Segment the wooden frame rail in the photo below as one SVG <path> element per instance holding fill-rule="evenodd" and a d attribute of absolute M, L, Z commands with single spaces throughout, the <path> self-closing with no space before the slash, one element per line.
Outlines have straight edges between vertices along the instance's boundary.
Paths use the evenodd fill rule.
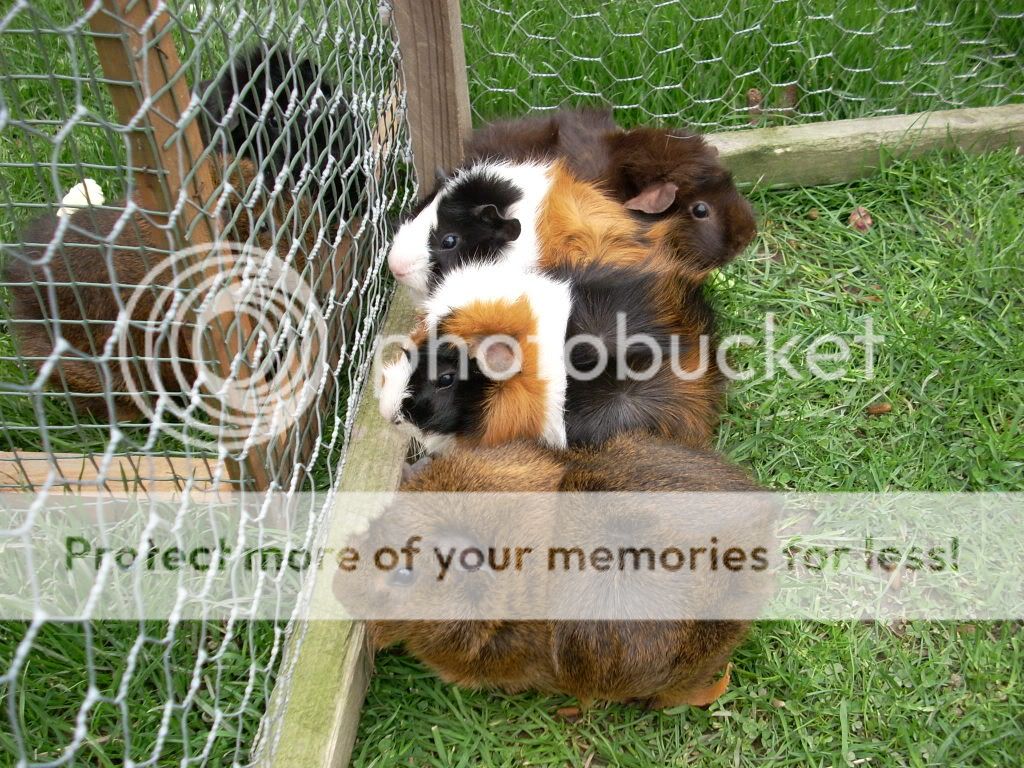
<path fill-rule="evenodd" d="M 973 153 L 990 151 L 1009 146 L 1024 147 L 1024 104 L 1010 104 L 1005 106 L 953 110 L 774 127 L 711 134 L 707 139 L 719 149 L 720 156 L 739 182 L 779 187 L 810 186 L 851 181 L 877 172 L 888 158 L 916 157 L 930 151 L 956 149 Z"/>

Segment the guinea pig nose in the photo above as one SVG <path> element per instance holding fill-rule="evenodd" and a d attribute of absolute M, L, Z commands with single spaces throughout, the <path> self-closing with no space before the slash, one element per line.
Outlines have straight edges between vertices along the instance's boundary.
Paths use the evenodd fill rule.
<path fill-rule="evenodd" d="M 394 254 L 389 255 L 388 264 L 390 270 L 394 276 L 399 278 L 407 276 L 413 270 L 414 261 Z"/>

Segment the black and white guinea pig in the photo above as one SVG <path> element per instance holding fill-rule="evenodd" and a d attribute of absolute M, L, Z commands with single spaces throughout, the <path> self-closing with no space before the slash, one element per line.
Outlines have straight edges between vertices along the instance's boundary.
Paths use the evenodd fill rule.
<path fill-rule="evenodd" d="M 287 174 L 286 187 L 307 186 L 313 198 L 323 189 L 324 217 L 337 227 L 358 210 L 363 190 L 361 173 L 352 170 L 358 161 L 352 115 L 339 87 L 330 79 L 321 67 L 308 58 L 297 58 L 284 43 L 258 45 L 238 54 L 218 76 L 200 83 L 194 91 L 200 103 L 200 128 L 205 143 L 212 144 L 222 153 L 248 158 L 261 169 L 268 184 L 273 187 L 281 174 Z"/>
<path fill-rule="evenodd" d="M 438 285 L 425 304 L 425 321 L 402 355 L 384 370 L 379 394 L 381 416 L 422 441 L 430 452 L 442 453 L 453 445 L 494 446 L 525 438 L 553 447 L 600 445 L 615 434 L 637 429 L 701 448 L 709 443 L 717 422 L 721 389 L 717 372 L 700 369 L 698 340 L 672 334 L 659 320 L 656 296 L 658 276 L 651 272 L 598 264 L 560 268 L 553 275 L 525 272 L 508 263 L 467 265 L 453 270 Z"/>

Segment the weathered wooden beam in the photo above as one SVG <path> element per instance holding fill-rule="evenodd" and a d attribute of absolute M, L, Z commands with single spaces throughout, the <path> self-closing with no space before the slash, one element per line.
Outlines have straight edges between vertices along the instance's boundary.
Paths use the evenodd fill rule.
<path fill-rule="evenodd" d="M 399 38 L 415 167 L 421 196 L 429 192 L 436 168 L 451 170 L 461 159 L 463 142 L 470 136 L 472 124 L 459 0 L 394 0 L 392 18 Z"/>
<path fill-rule="evenodd" d="M 17 451 L 0 453 L 0 492 L 30 492 L 45 488 L 54 493 L 62 492 L 93 495 L 180 494 L 187 490 L 194 493 L 204 493 L 216 490 L 227 491 L 231 489 L 225 478 L 218 482 L 215 475 L 216 458 L 130 454 L 111 457 L 106 464 L 103 454 L 91 455 Z"/>
<path fill-rule="evenodd" d="M 360 710 L 370 678 L 371 660 L 366 643 L 365 626 L 360 622 L 318 620 L 296 628 L 296 640 L 289 644 L 281 668 L 287 678 L 276 686 L 256 754 L 257 763 L 275 768 L 340 768 L 348 763 L 358 727 Z M 430 190 L 435 168 L 455 168 L 462 158 L 463 142 L 472 130 L 458 0 L 394 0 L 391 20 L 399 37 L 408 118 L 413 146 L 415 167 L 421 196 Z M 366 382 L 361 395 L 339 491 L 393 491 L 398 485 L 409 442 L 381 419 L 371 383 Z M 406 334 L 413 326 L 415 314 L 412 298 L 402 289 L 394 297 L 382 335 Z M 325 568 L 313 586 L 311 604 L 333 599 L 333 572 Z M 343 510 L 337 507 L 328 523 L 327 542 L 333 542 L 342 536 L 346 523 Z"/>
<path fill-rule="evenodd" d="M 887 157 L 900 158 L 915 157 L 931 151 L 954 148 L 970 152 L 985 152 L 1009 146 L 1024 146 L 1024 103 L 995 107 L 954 110 L 775 127 L 710 134 L 707 138 L 720 151 L 720 156 L 739 182 L 774 187 L 809 186 L 849 181 L 873 174 L 879 170 Z"/>
<path fill-rule="evenodd" d="M 284 432 L 268 452 L 270 466 L 284 468 L 278 482 L 286 482 L 290 473 L 299 465 L 307 466 L 321 438 L 321 426 L 332 413 L 325 414 L 318 411 L 316 407 L 325 404 L 332 411 L 338 383 L 332 376 L 324 382 L 316 403 L 299 416 L 292 428 Z M 333 291 L 336 300 L 345 295 L 351 286 L 357 264 L 355 257 L 358 250 L 349 233 L 362 230 L 362 221 L 354 218 L 345 229 L 339 244 L 319 270 L 314 270 L 311 281 L 318 296 L 325 296 Z M 379 158 L 387 157 L 395 148 L 394 143 L 403 125 L 400 112 L 401 84 L 397 76 L 382 94 L 379 114 L 373 131 L 373 147 Z M 347 345 L 352 345 L 359 317 L 358 302 L 353 299 L 350 305 L 327 320 L 327 337 L 326 364 L 331 371 L 338 368 L 344 350 L 343 337 Z M 382 162 L 376 162 L 374 176 L 367 179 L 367 183 L 380 184 L 384 167 Z"/>
<path fill-rule="evenodd" d="M 340 768 L 348 763 L 357 730 L 360 708 L 369 682 L 372 659 L 368 651 L 363 622 L 312 620 L 296 628 L 296 641 L 290 643 L 281 667 L 288 678 L 275 688 L 256 762 L 281 768 Z M 408 449 L 408 440 L 380 418 L 372 381 L 364 383 L 338 493 L 394 490 L 399 484 L 402 466 Z M 407 333 L 415 320 L 412 298 L 402 289 L 395 295 L 381 334 L 388 335 Z M 326 567 L 317 573 L 310 604 L 333 599 L 333 568 Z M 345 526 L 343 503 L 343 495 L 328 522 L 327 542 L 342 538 Z"/>

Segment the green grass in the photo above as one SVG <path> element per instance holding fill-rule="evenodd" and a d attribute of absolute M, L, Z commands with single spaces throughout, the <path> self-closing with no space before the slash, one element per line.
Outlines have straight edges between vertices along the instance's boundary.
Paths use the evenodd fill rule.
<path fill-rule="evenodd" d="M 734 386 L 720 434 L 722 448 L 771 487 L 810 490 L 1024 488 L 1022 296 L 1023 174 L 1020 157 L 1001 153 L 978 158 L 942 157 L 894 165 L 881 177 L 846 186 L 751 194 L 762 215 L 759 241 L 714 284 L 724 331 L 758 334 L 765 312 L 776 311 L 781 335 L 844 332 L 869 313 L 884 341 L 873 380 L 751 382 Z M 420 664 L 397 653 L 380 657 L 354 752 L 356 765 L 741 765 L 1009 765 L 1021 763 L 1022 649 L 1019 623 L 895 625 L 772 623 L 758 626 L 735 656 L 735 685 L 713 708 L 653 714 L 621 706 L 595 709 L 573 724 L 555 716 L 566 698 L 469 692 L 441 684 Z M 887 110 L 910 111 L 950 104 L 987 105 L 1022 98 L 1024 21 L 992 18 L 988 3 L 923 2 L 911 13 L 882 16 L 871 3 L 844 2 L 837 20 L 812 20 L 809 2 L 648 4 L 589 0 L 464 0 L 471 91 L 478 118 L 510 114 L 571 99 L 614 102 L 627 125 L 660 115 L 707 125 L 745 126 L 745 89 L 763 89 L 769 107 L 781 107 L 780 82 L 798 82 L 797 118 L 847 117 Z M 157 756 L 156 765 L 202 764 L 218 766 L 247 761 L 279 660 L 280 627 L 267 622 L 236 625 L 147 623 L 45 624 L 34 637 L 14 685 L 0 688 L 0 767 L 13 764 L 15 730 L 25 735 L 28 760 L 53 762 L 74 739 L 76 720 L 91 684 L 101 698 L 85 715 L 76 765 L 111 766 Z M 36 134 L 7 126 L 0 135 L 0 242 L 9 243 L 32 211 L 23 204 L 53 201 L 53 178 L 31 160 L 50 162 L 54 125 Z M 81 162 L 113 198 L 122 186 L 123 147 L 87 120 L 70 132 L 58 155 L 58 180 L 65 188 L 78 181 Z M 89 45 L 71 52 L 60 35 L 16 35 L 0 34 L 0 72 L 93 73 L 96 62 Z M 70 82 L 3 80 L 6 107 L 18 118 L 44 119 L 62 106 L 82 102 L 102 121 L 112 115 L 105 91 L 94 81 L 78 93 Z M 204 45 L 183 48 L 188 67 L 209 75 L 220 62 L 225 28 L 195 28 Z M 81 432 L 55 402 L 47 421 L 70 426 L 53 434 L 57 451 L 102 448 L 106 431 Z M 0 623 L 0 672 L 6 671 L 27 634 L 24 623 Z M 25 12 L 22 27 L 48 18 L 68 22 L 78 11 L 58 0 L 44 0 Z M 2 423 L 33 427 L 34 413 L 6 395 L 0 399 Z M 877 224 L 867 235 L 851 231 L 844 222 L 855 205 L 867 205 Z M 340 443 L 322 454 L 317 484 L 331 481 Z M 868 418 L 863 408 L 878 397 L 894 405 L 889 415 Z M 21 381 L 18 366 L 0 360 L 0 380 Z M 282 34 L 292 3 L 275 3 Z M 569 21 L 569 13 L 597 9 L 600 15 Z M 0 357 L 10 356 L 10 339 L 0 333 Z M 961 46 L 961 38 L 987 39 L 984 45 Z M 318 37 L 316 23 L 297 37 Z M 326 7 L 309 4 L 311 19 Z"/>
<path fill-rule="evenodd" d="M 246 759 L 268 699 L 281 650 L 279 632 L 270 622 L 184 622 L 177 626 L 154 622 L 96 622 L 89 625 L 47 623 L 30 640 L 30 649 L 15 683 L 16 731 L 9 726 L 6 716 L 0 729 L 0 765 L 7 766 L 22 752 L 15 740 L 15 731 L 24 738 L 24 756 L 32 763 L 55 761 L 71 744 L 79 744 L 72 765 L 109 767 L 122 766 L 128 758 L 140 762 L 157 758 L 156 765 L 171 765 L 209 751 L 211 766 L 229 766 L 235 758 Z M 4 622 L 0 624 L 0 664 L 6 672 L 17 646 L 26 639 L 28 627 L 24 623 Z M 91 687 L 98 699 L 82 716 L 83 734 L 75 739 L 76 721 Z M 9 698 L 5 690 L 0 697 L 6 708 Z"/>
<path fill-rule="evenodd" d="M 171 625 L 166 622 L 66 624 L 44 623 L 34 632 L 23 622 L 0 622 L 0 676 L 12 669 L 17 654 L 26 651 L 12 682 L 0 683 L 0 768 L 13 765 L 21 754 L 32 763 L 57 761 L 71 744 L 77 745 L 72 765 L 121 766 L 128 759 L 149 764 L 226 766 L 248 762 L 280 663 L 284 622 L 240 622 L 231 626 L 212 620 Z M 22 6 L 0 31 L 0 91 L 5 121 L 0 128 L 0 259 L 19 244 L 18 231 L 85 176 L 97 179 L 111 203 L 124 196 L 127 155 L 91 40 L 76 28 L 84 6 L 57 0 L 41 0 Z M 378 21 L 377 2 L 300 4 L 293 0 L 241 5 L 250 18 L 242 22 L 238 4 L 226 3 L 211 23 L 200 24 L 185 2 L 170 4 L 184 10 L 173 33 L 190 82 L 213 75 L 223 65 L 228 47 L 254 44 L 257 34 L 289 40 L 298 53 L 315 53 L 323 65 L 350 89 L 377 96 L 392 79 L 395 65 L 385 44 L 368 51 L 375 36 L 354 34 L 352 45 L 334 45 L 329 38 L 354 26 L 367 33 Z M 75 416 L 61 393 L 48 393 L 41 398 L 0 390 L 0 451 L 41 450 L 44 429 L 50 451 L 103 454 L 111 440 L 110 426 Z M 342 370 L 331 401 L 323 403 L 318 457 L 301 490 L 326 489 L 335 483 L 344 446 L 347 400 L 354 373 Z M 24 386 L 31 381 L 4 326 L 7 296 L 0 295 L 0 382 Z M 405 164 L 382 157 L 384 190 L 400 199 L 409 188 Z M 358 263 L 367 263 L 386 235 L 371 227 L 359 243 Z M 173 438 L 161 438 L 153 453 L 194 454 Z M 129 450 L 146 440 L 148 426 L 126 430 Z M 370 292 L 357 299 L 361 318 L 370 314 Z M 72 125 L 66 120 L 78 105 L 85 111 Z M 41 399 L 45 425 L 41 428 L 35 401 Z M 99 699 L 84 709 L 91 686 Z M 293 468 L 280 468 L 286 481 Z"/>
<path fill-rule="evenodd" d="M 779 119 L 837 119 L 888 112 L 904 113 L 950 106 L 988 106 L 1024 97 L 1024 18 L 996 15 L 988 3 L 950 3 L 943 0 L 923 0 L 904 13 L 898 4 L 855 1 L 731 2 L 727 0 L 697 0 L 693 2 L 610 2 L 599 0 L 467 0 L 463 4 L 471 100 L 478 119 L 487 119 L 560 104 L 567 100 L 615 104 L 617 116 L 627 125 L 667 117 L 701 126 L 746 127 L 747 89 L 758 88 L 765 97 L 764 107 Z M 794 115 L 783 117 L 785 86 L 796 86 Z"/>
<path fill-rule="evenodd" d="M 878 346 L 873 381 L 856 371 L 837 381 L 780 377 L 733 384 L 720 433 L 720 447 L 770 487 L 809 491 L 914 489 L 939 491 L 1024 490 L 1024 381 L 1019 364 L 1024 355 L 1024 157 L 1006 151 L 979 157 L 949 155 L 892 164 L 881 176 L 848 185 L 750 194 L 761 215 L 761 232 L 754 245 L 712 283 L 724 332 L 763 336 L 764 315 L 776 312 L 778 339 L 855 333 L 867 314 L 885 341 Z M 685 708 L 656 714 L 621 705 L 595 708 L 573 724 L 556 716 L 558 708 L 574 703 L 565 697 L 464 691 L 439 682 L 424 666 L 397 652 L 381 655 L 361 721 L 355 766 L 660 766 L 1019 765 L 1024 749 L 1024 639 L 1020 622 L 883 624 L 774 622 L 759 624 L 734 656 L 734 682 L 728 694 L 707 711 Z M 848 213 L 859 204 L 868 207 L 876 225 L 863 235 L 847 226 Z M 763 366 L 763 352 L 734 355 L 735 367 Z M 877 399 L 892 404 L 891 414 L 869 417 L 864 408 Z"/>

